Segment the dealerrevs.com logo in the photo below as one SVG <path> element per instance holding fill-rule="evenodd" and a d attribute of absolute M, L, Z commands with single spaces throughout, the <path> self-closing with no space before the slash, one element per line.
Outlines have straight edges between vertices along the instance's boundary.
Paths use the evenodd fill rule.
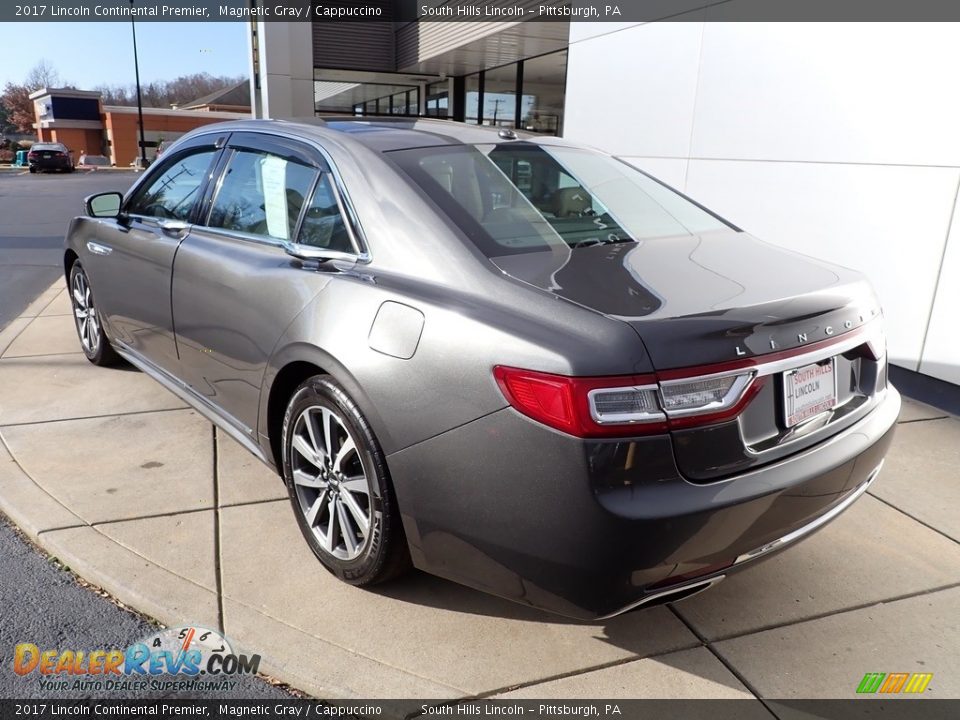
<path fill-rule="evenodd" d="M 235 653 L 226 638 L 216 631 L 197 626 L 190 626 L 163 630 L 125 648 L 84 650 L 66 649 L 42 649 L 31 643 L 19 643 L 14 650 L 14 673 L 25 678 L 36 676 L 42 691 L 229 690 L 236 685 L 235 677 L 257 673 L 261 655 L 245 655 Z"/>

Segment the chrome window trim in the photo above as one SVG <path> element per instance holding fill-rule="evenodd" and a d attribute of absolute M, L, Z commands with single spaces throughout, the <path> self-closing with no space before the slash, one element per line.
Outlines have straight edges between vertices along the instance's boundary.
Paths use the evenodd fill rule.
<path fill-rule="evenodd" d="M 130 218 L 153 218 L 157 217 L 130 212 L 125 209 L 134 197 L 153 176 L 157 174 L 157 167 L 166 167 L 168 160 L 171 166 L 176 162 L 176 158 L 180 151 L 164 155 L 162 159 L 154 161 L 133 183 L 122 195 L 120 215 Z M 216 132 L 204 132 L 187 139 L 182 149 L 186 151 L 194 148 L 193 140 L 211 135 L 230 135 L 230 131 L 222 131 Z M 218 156 L 222 149 L 222 144 L 215 143 L 213 147 L 214 159 Z M 212 162 L 209 170 L 211 174 L 216 171 L 218 162 Z M 201 182 L 201 186 L 209 182 L 210 178 L 206 176 Z M 176 143 L 180 143 L 182 138 L 178 138 Z"/>
<path fill-rule="evenodd" d="M 320 251 L 322 256 L 313 259 L 364 263 L 369 262 L 370 258 L 365 254 L 346 253 L 338 251 L 329 251 L 314 247 L 301 245 L 269 236 L 263 236 L 245 232 L 204 225 L 192 225 L 188 230 L 197 230 L 224 238 L 280 249 L 290 255 L 297 256 L 298 248 L 306 248 Z M 301 259 L 310 260 L 309 256 Z"/>
<path fill-rule="evenodd" d="M 223 183 L 227 175 L 226 171 L 236 154 L 236 150 L 232 148 L 220 148 L 224 154 L 214 171 L 215 172 L 219 171 L 214 188 L 210 194 L 209 201 L 204 217 L 200 218 L 203 222 L 198 224 L 199 227 L 210 228 L 209 222 L 215 204 L 222 189 Z"/>
<path fill-rule="evenodd" d="M 321 145 L 314 140 L 271 130 L 258 128 L 254 129 L 247 128 L 235 132 L 245 132 L 281 138 L 298 142 L 317 150 L 327 164 L 332 177 L 335 194 L 339 196 L 343 206 L 347 211 L 344 215 L 344 220 L 356 254 L 335 252 L 324 253 L 324 257 L 328 256 L 332 259 L 352 260 L 364 264 L 371 262 L 372 258 L 362 225 L 351 201 L 341 174 L 330 153 Z M 197 138 L 209 135 L 218 135 L 224 133 L 222 129 L 218 131 L 201 132 L 191 138 Z M 222 172 L 218 182 L 217 193 L 224 174 Z M 215 229 L 203 224 L 203 229 Z M 298 245 L 288 241 L 287 245 L 294 246 Z"/>
<path fill-rule="evenodd" d="M 196 224 L 191 228 L 211 234 L 230 239 L 282 249 L 285 249 L 282 239 L 272 237 L 212 226 Z"/>

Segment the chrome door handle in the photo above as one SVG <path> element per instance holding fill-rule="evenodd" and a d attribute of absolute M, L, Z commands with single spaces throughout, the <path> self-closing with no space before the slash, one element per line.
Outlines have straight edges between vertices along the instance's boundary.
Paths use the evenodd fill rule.
<path fill-rule="evenodd" d="M 85 244 L 88 250 L 92 254 L 104 256 L 111 254 L 114 250 L 110 247 L 93 241 L 89 241 Z"/>
<path fill-rule="evenodd" d="M 166 232 L 175 233 L 182 232 L 190 227 L 190 224 L 184 221 L 167 219 L 158 220 L 157 225 L 162 231 Z"/>

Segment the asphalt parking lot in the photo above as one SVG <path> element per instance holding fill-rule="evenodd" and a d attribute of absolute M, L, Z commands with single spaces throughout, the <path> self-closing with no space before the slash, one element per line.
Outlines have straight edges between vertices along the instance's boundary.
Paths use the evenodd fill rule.
<path fill-rule="evenodd" d="M 691 599 L 595 623 L 571 622 L 416 573 L 390 585 L 366 591 L 338 583 L 318 566 L 300 538 L 280 481 L 192 410 L 137 371 L 93 368 L 80 353 L 64 288 L 57 282 L 17 309 L 0 336 L 0 508 L 45 549 L 120 600 L 167 624 L 199 623 L 220 628 L 243 648 L 262 654 L 268 673 L 323 698 L 406 697 L 658 697 L 770 699 L 852 698 L 865 672 L 934 673 L 924 696 L 960 699 L 960 471 L 960 418 L 906 399 L 895 443 L 877 483 L 850 510 L 815 536 Z M 67 206 L 104 185 L 106 176 L 38 177 L 35 191 L 9 185 L 27 178 L 0 178 L 0 212 L 21 212 L 11 252 L 29 251 L 31 237 L 51 244 L 46 260 L 56 260 L 46 182 Z M 60 642 L 97 644 L 97 624 L 79 642 L 68 628 Z"/>
<path fill-rule="evenodd" d="M 125 191 L 138 176 L 133 172 L 115 171 L 88 172 L 79 170 L 71 174 L 30 174 L 25 170 L 0 170 L 0 326 L 4 326 L 18 316 L 28 304 L 62 273 L 62 249 L 64 234 L 70 218 L 82 212 L 82 198 L 89 194 L 111 190 Z"/>
<path fill-rule="evenodd" d="M 47 557 L 5 519 L 0 519 L 0 698 L 41 698 L 51 695 L 40 690 L 35 682 L 26 682 L 11 671 L 13 647 L 27 641 L 42 647 L 97 648 L 126 647 L 158 629 L 140 615 L 125 610 L 92 589 L 79 585 L 74 575 Z M 0 334 L 62 274 L 62 236 L 71 216 L 81 211 L 80 199 L 89 194 L 110 190 L 125 190 L 138 176 L 131 172 L 111 172 L 37 175 L 0 172 Z M 288 698 L 288 692 L 255 679 L 243 678 L 234 692 L 220 693 L 221 697 Z M 82 697 L 90 693 L 59 693 L 57 697 Z M 159 697 L 157 693 L 135 692 L 128 696 Z M 162 697 L 185 697 L 185 693 L 162 693 Z"/>

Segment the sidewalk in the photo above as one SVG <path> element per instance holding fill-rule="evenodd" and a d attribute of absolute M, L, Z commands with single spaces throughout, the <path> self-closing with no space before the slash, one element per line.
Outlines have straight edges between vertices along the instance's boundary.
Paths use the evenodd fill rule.
<path fill-rule="evenodd" d="M 865 672 L 933 672 L 927 696 L 960 698 L 960 420 L 907 399 L 893 450 L 875 487 L 838 520 L 802 544 L 675 606 L 656 607 L 596 624 L 569 622 L 418 573 L 372 591 L 340 584 L 320 567 L 301 538 L 281 480 L 156 383 L 132 368 L 102 369 L 89 365 L 80 351 L 63 282 L 57 282 L 0 335 L 0 509 L 46 550 L 123 602 L 169 625 L 195 623 L 222 629 L 240 648 L 263 655 L 262 670 L 320 698 L 446 698 L 507 694 L 513 697 L 850 698 Z"/>

